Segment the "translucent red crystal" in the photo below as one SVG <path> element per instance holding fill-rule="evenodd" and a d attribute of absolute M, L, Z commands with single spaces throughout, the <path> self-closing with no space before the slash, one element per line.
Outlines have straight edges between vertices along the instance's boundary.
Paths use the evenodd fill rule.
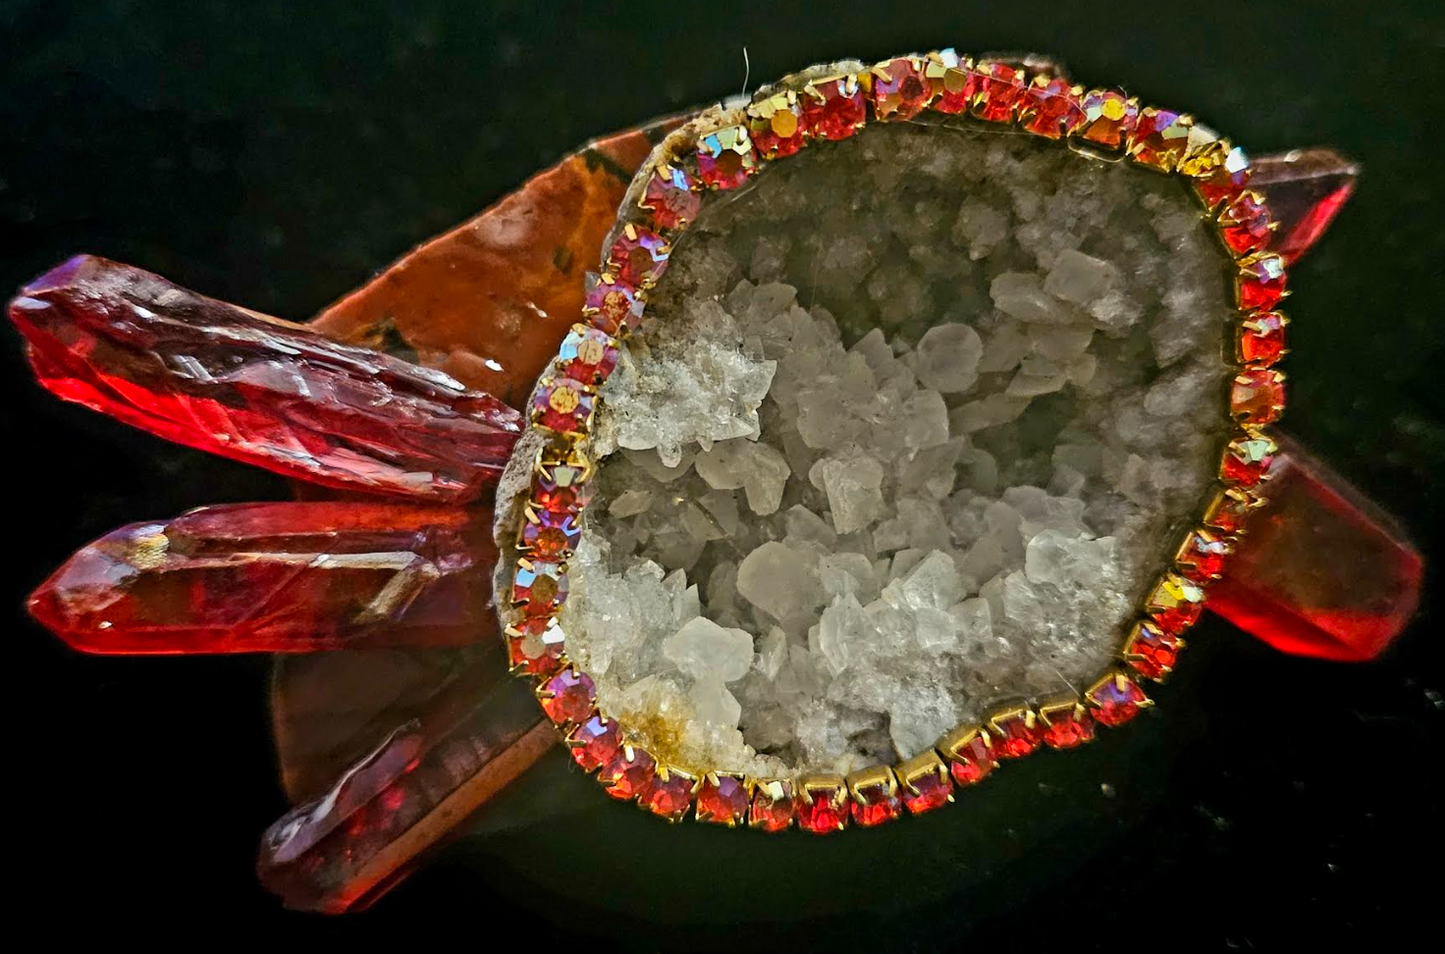
<path fill-rule="evenodd" d="M 998 765 L 996 749 L 991 738 L 981 731 L 971 739 L 947 752 L 951 775 L 958 784 L 965 786 L 975 784 L 983 779 Z"/>
<path fill-rule="evenodd" d="M 1204 517 L 1204 525 L 1209 528 L 1227 534 L 1234 534 L 1239 532 L 1249 512 L 1261 506 L 1263 501 L 1241 488 L 1232 488 L 1220 493 L 1210 505 Z"/>
<path fill-rule="evenodd" d="M 1094 736 L 1094 727 L 1093 718 L 1083 706 L 1071 705 L 1070 706 L 1041 710 L 1041 718 L 1045 726 L 1043 734 L 1043 743 L 1051 748 L 1060 750 L 1073 748 L 1092 740 Z"/>
<path fill-rule="evenodd" d="M 1087 141 L 1112 149 L 1122 149 L 1138 118 L 1137 102 L 1116 90 L 1093 90 L 1086 94 L 1081 102 L 1084 120 L 1075 131 L 1075 135 Z"/>
<path fill-rule="evenodd" d="M 133 524 L 112 532 L 77 552 L 33 593 L 28 603 L 32 616 L 75 648 L 91 653 L 140 654 L 260 652 L 287 653 L 403 645 L 420 647 L 469 644 L 496 634 L 489 577 L 496 552 L 485 529 L 491 514 L 408 504 L 358 501 L 239 504 L 201 508 L 168 521 Z"/>
<path fill-rule="evenodd" d="M 516 625 L 507 627 L 509 665 L 512 670 L 536 676 L 549 676 L 560 668 L 565 647 L 563 633 L 555 619 L 547 616 L 526 617 Z"/>
<path fill-rule="evenodd" d="M 796 816 L 798 828 L 814 834 L 828 834 L 845 829 L 849 819 L 849 801 L 846 783 L 841 779 L 824 784 L 806 784 L 796 800 Z"/>
<path fill-rule="evenodd" d="M 1226 203 L 1219 219 L 1220 235 L 1229 249 L 1238 257 L 1261 251 L 1269 245 L 1272 238 L 1272 220 L 1269 211 L 1262 198 L 1255 192 L 1245 191 Z"/>
<path fill-rule="evenodd" d="M 694 779 L 678 771 L 659 768 L 656 775 L 639 799 L 639 804 L 648 811 L 675 821 L 683 817 L 691 805 L 691 798 L 695 783 Z"/>
<path fill-rule="evenodd" d="M 902 803 L 893 785 L 884 783 L 855 787 L 849 801 L 853 822 L 862 827 L 875 827 L 898 818 L 902 813 Z"/>
<path fill-rule="evenodd" d="M 598 385 L 607 378 L 615 368 L 619 355 L 616 343 L 608 333 L 596 328 L 575 328 L 563 341 L 560 347 L 558 363 L 560 372 L 565 376 L 587 384 Z"/>
<path fill-rule="evenodd" d="M 945 770 L 932 770 L 903 781 L 901 795 L 904 806 L 913 814 L 922 814 L 936 809 L 948 804 L 951 799 L 953 785 L 950 774 Z"/>
<path fill-rule="evenodd" d="M 1196 584 L 1180 576 L 1170 574 L 1159 582 L 1146 601 L 1146 610 L 1153 619 L 1155 624 L 1161 631 L 1172 634 L 1179 634 L 1197 621 L 1203 609 L 1204 591 Z"/>
<path fill-rule="evenodd" d="M 979 118 L 993 122 L 1008 122 L 1013 119 L 1015 107 L 1024 99 L 1025 78 L 1022 70 L 1004 63 L 979 64 L 975 69 L 978 92 L 974 100 L 972 113 Z"/>
<path fill-rule="evenodd" d="M 1255 315 L 1240 324 L 1237 341 L 1237 356 L 1240 361 L 1253 366 L 1266 367 L 1278 361 L 1285 352 L 1285 326 L 1287 322 L 1284 316 L 1277 312 L 1267 312 Z"/>
<path fill-rule="evenodd" d="M 299 326 L 195 294 L 141 269 L 80 255 L 27 285 L 10 305 L 10 316 L 25 337 L 31 362 L 39 381 L 55 394 L 171 440 L 303 480 L 339 488 L 450 503 L 472 500 L 499 474 L 523 425 L 518 413 L 487 394 L 468 390 L 447 376 L 368 349 L 336 343 Z"/>
<path fill-rule="evenodd" d="M 1250 311 L 1274 308 L 1283 296 L 1286 289 L 1287 278 L 1282 257 L 1274 253 L 1261 253 L 1241 261 L 1239 276 L 1237 280 L 1237 292 L 1240 308 Z"/>
<path fill-rule="evenodd" d="M 647 229 L 628 223 L 609 250 L 606 260 L 607 269 L 620 282 L 636 288 L 650 287 L 658 281 L 666 268 L 671 252 L 670 244 L 661 236 Z"/>
<path fill-rule="evenodd" d="M 922 62 L 906 57 L 901 57 L 875 67 L 871 93 L 875 115 L 881 119 L 911 119 L 924 109 L 932 95 L 932 91 L 924 73 Z"/>
<path fill-rule="evenodd" d="M 1231 414 L 1242 423 L 1261 425 L 1277 421 L 1281 415 L 1285 402 L 1285 392 L 1284 377 L 1282 373 L 1271 369 L 1246 369 L 1233 379 L 1230 391 Z"/>
<path fill-rule="evenodd" d="M 645 188 L 640 201 L 640 207 L 650 212 L 653 221 L 660 229 L 679 229 L 694 221 L 701 207 L 701 197 L 694 189 L 693 179 L 682 169 L 676 166 L 663 165 L 656 169 Z"/>
<path fill-rule="evenodd" d="M 1291 264 L 1316 244 L 1353 192 L 1359 169 L 1354 163 L 1328 148 L 1300 149 L 1262 158 L 1253 164 L 1249 181 L 1251 188 L 1264 194 L 1274 220 L 1279 223 L 1272 246 Z"/>
<path fill-rule="evenodd" d="M 735 826 L 745 822 L 747 816 L 749 799 L 746 785 L 740 778 L 720 773 L 713 773 L 704 777 L 698 786 L 696 798 L 696 816 L 697 821 Z"/>
<path fill-rule="evenodd" d="M 994 747 L 994 753 L 997 758 L 1019 758 L 1032 753 L 1042 744 L 1045 726 L 1040 723 L 1035 713 L 1029 710 L 1021 710 L 995 717 L 991 721 L 992 735 L 996 740 Z"/>
<path fill-rule="evenodd" d="M 1268 473 L 1276 447 L 1268 437 L 1245 437 L 1232 440 L 1224 452 L 1220 471 L 1221 477 L 1225 482 L 1239 487 L 1250 488 L 1259 484 Z"/>
<path fill-rule="evenodd" d="M 829 140 L 838 140 L 852 136 L 866 121 L 865 94 L 855 77 L 848 76 L 809 83 L 801 95 L 803 127 L 810 137 Z"/>
<path fill-rule="evenodd" d="M 751 106 L 749 128 L 757 154 L 767 160 L 794 155 L 802 147 L 804 140 L 801 112 L 794 93 L 790 91 L 776 94 Z"/>
<path fill-rule="evenodd" d="M 773 832 L 784 830 L 793 823 L 796 813 L 796 803 L 793 782 L 781 779 L 759 780 L 755 786 L 750 808 L 749 822 L 751 826 L 764 831 Z"/>
<path fill-rule="evenodd" d="M 636 330 L 643 316 L 643 302 L 636 287 L 630 282 L 608 275 L 588 275 L 586 282 L 586 288 L 582 313 L 593 328 L 609 336 L 621 335 L 625 330 Z"/>
<path fill-rule="evenodd" d="M 1066 80 L 1036 77 L 1025 92 L 1022 110 L 1023 126 L 1028 132 L 1051 139 L 1059 139 L 1072 133 L 1085 120 L 1077 89 Z"/>
<path fill-rule="evenodd" d="M 586 719 L 594 707 L 596 696 L 595 684 L 588 675 L 574 668 L 569 667 L 555 674 L 539 688 L 538 695 L 543 709 L 554 724 L 579 723 Z"/>
<path fill-rule="evenodd" d="M 595 396 L 589 393 L 582 383 L 570 378 L 558 378 L 540 387 L 533 401 L 533 420 L 539 425 L 565 435 L 579 435 L 585 431 L 590 422 L 595 403 Z"/>
<path fill-rule="evenodd" d="M 943 114 L 958 114 L 967 111 L 977 89 L 978 79 L 968 60 L 959 57 L 951 48 L 931 55 L 925 65 L 925 72 L 930 85 L 933 98 L 932 109 Z"/>
<path fill-rule="evenodd" d="M 1424 559 L 1392 519 L 1299 445 L 1285 444 L 1270 468 L 1269 503 L 1242 516 L 1245 533 L 1231 559 L 1231 573 L 1211 590 L 1210 609 L 1271 645 L 1293 654 L 1343 661 L 1362 661 L 1377 657 L 1405 627 L 1420 602 Z"/>
<path fill-rule="evenodd" d="M 656 765 L 655 759 L 647 751 L 625 743 L 621 750 L 601 771 L 598 777 L 604 784 L 609 795 L 618 800 L 634 800 L 645 793 L 654 781 Z"/>
<path fill-rule="evenodd" d="M 1176 561 L 1179 574 L 1197 583 L 1206 583 L 1221 576 L 1228 556 L 1231 552 L 1230 542 L 1199 531 L 1191 533 L 1179 552 Z"/>
<path fill-rule="evenodd" d="M 1125 647 L 1123 654 L 1128 665 L 1143 676 L 1156 680 L 1161 679 L 1172 670 L 1177 661 L 1178 653 L 1182 643 L 1178 636 L 1162 632 L 1158 627 L 1148 622 L 1142 622 L 1136 625 Z"/>
<path fill-rule="evenodd" d="M 1216 169 L 1209 175 L 1196 181 L 1195 187 L 1203 203 L 1211 210 L 1232 200 L 1242 192 L 1250 180 L 1251 172 L 1250 163 L 1243 150 L 1237 146 L 1228 151 Z"/>
<path fill-rule="evenodd" d="M 1122 672 L 1107 677 L 1091 688 L 1087 696 L 1091 714 L 1095 721 L 1106 726 L 1115 727 L 1133 719 L 1142 707 L 1147 706 L 1150 701 L 1139 685 Z"/>
<path fill-rule="evenodd" d="M 567 740 L 570 752 L 575 762 L 586 772 L 592 772 L 611 764 L 618 756 L 622 745 L 618 723 L 599 714 L 593 714 L 570 733 Z"/>
<path fill-rule="evenodd" d="M 543 462 L 539 467 L 534 482 L 532 500 L 539 508 L 555 512 L 578 513 L 589 503 L 594 493 L 594 486 L 584 480 L 585 470 L 581 466 L 565 462 Z"/>

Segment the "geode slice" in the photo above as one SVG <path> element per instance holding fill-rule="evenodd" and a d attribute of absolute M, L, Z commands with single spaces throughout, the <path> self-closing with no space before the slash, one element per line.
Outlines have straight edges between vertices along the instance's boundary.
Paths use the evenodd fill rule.
<path fill-rule="evenodd" d="M 1226 422 L 1222 393 L 1229 300 L 1223 253 L 1180 183 L 1131 166 L 1103 163 L 1030 138 L 967 128 L 874 124 L 844 142 L 820 143 L 708 207 L 680 245 L 617 369 L 603 386 L 589 452 L 600 463 L 560 620 L 570 656 L 596 680 L 599 708 L 621 719 L 652 752 L 677 764 L 769 774 L 852 770 L 913 755 L 1002 700 L 1083 688 L 1116 654 L 1124 628 L 1211 480 Z"/>

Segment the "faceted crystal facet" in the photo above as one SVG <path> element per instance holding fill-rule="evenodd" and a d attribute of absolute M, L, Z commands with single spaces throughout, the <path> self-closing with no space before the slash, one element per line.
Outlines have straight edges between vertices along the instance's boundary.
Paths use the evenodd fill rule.
<path fill-rule="evenodd" d="M 1036 77 L 1026 91 L 1022 111 L 1023 128 L 1031 133 L 1051 139 L 1059 139 L 1072 133 L 1085 120 L 1080 101 L 1080 91 L 1066 80 L 1041 77 Z"/>
<path fill-rule="evenodd" d="M 519 414 L 491 396 L 466 389 L 450 377 L 371 350 L 335 343 L 305 328 L 194 294 L 151 273 L 98 258 L 80 255 L 29 284 L 11 304 L 10 315 L 27 340 L 31 362 L 41 383 L 54 393 L 165 438 L 297 478 L 338 488 L 452 503 L 473 499 L 501 470 L 523 425 Z"/>
<path fill-rule="evenodd" d="M 513 671 L 535 676 L 550 676 L 560 668 L 565 648 L 564 635 L 553 617 L 534 616 L 525 618 L 514 626 L 509 626 L 505 632 L 508 638 L 509 666 Z"/>
<path fill-rule="evenodd" d="M 1194 624 L 1202 612 L 1205 591 L 1196 584 L 1180 576 L 1170 574 L 1159 583 L 1146 601 L 1146 610 L 1161 631 L 1177 635 Z"/>
<path fill-rule="evenodd" d="M 535 481 L 532 499 L 540 508 L 554 512 L 578 513 L 590 502 L 595 489 L 594 485 L 584 481 L 584 468 L 567 462 L 544 462 L 540 467 Z"/>
<path fill-rule="evenodd" d="M 489 608 L 495 551 L 486 528 L 491 515 L 457 509 L 374 502 L 282 502 L 205 507 L 165 522 L 135 524 L 118 529 L 80 550 L 36 590 L 28 602 L 31 615 L 74 647 L 92 653 L 139 654 L 253 652 L 301 652 L 396 645 L 421 646 L 461 645 L 492 637 L 497 627 Z"/>
<path fill-rule="evenodd" d="M 865 95 L 856 77 L 847 76 L 838 78 L 816 81 L 808 85 L 801 96 L 803 126 L 809 136 L 820 139 L 837 140 L 852 136 L 866 121 Z"/>
<path fill-rule="evenodd" d="M 566 556 L 574 550 L 581 533 L 574 516 L 569 513 L 544 510 L 529 514 L 522 526 L 519 543 L 524 548 L 542 559 L 556 559 Z"/>
<path fill-rule="evenodd" d="M 1245 437 L 1231 441 L 1225 451 L 1221 464 L 1221 479 L 1234 486 L 1248 488 L 1254 487 L 1262 481 L 1268 472 L 1277 448 L 1273 441 L 1266 437 Z"/>
<path fill-rule="evenodd" d="M 633 800 L 645 794 L 652 784 L 655 777 L 656 761 L 647 751 L 626 743 L 622 748 L 601 771 L 598 777 L 611 797 L 624 801 Z"/>
<path fill-rule="evenodd" d="M 898 788 L 890 770 L 884 769 L 882 773 L 874 771 L 866 773 L 871 777 L 869 781 L 850 784 L 851 795 L 850 804 L 853 822 L 862 827 L 875 827 L 898 818 L 902 814 L 903 806 L 898 794 Z M 880 774 L 887 777 L 877 778 Z"/>
<path fill-rule="evenodd" d="M 924 109 L 932 95 L 932 90 L 924 74 L 922 62 L 906 57 L 900 57 L 875 68 L 871 93 L 876 117 L 883 119 L 908 119 L 915 116 Z"/>
<path fill-rule="evenodd" d="M 938 809 L 952 801 L 953 782 L 947 766 L 931 751 L 909 761 L 913 763 L 922 762 L 920 766 L 910 770 L 901 765 L 898 770 L 901 784 L 901 795 L 904 806 L 913 814 L 921 814 Z"/>
<path fill-rule="evenodd" d="M 590 422 L 596 399 L 582 383 L 570 378 L 561 378 L 552 381 L 538 390 L 533 402 L 533 418 L 536 423 L 563 435 L 578 435 L 585 431 Z"/>
<path fill-rule="evenodd" d="M 933 98 L 932 108 L 940 113 L 955 114 L 965 112 L 969 107 L 977 88 L 977 75 L 971 67 L 970 62 L 960 57 L 951 49 L 931 55 L 925 65 L 925 71 Z"/>
<path fill-rule="evenodd" d="M 674 769 L 659 768 L 657 774 L 641 797 L 639 803 L 645 809 L 673 821 L 679 821 L 691 806 L 691 797 L 697 781 L 690 776 Z"/>
<path fill-rule="evenodd" d="M 1204 518 L 1204 525 L 1213 530 L 1232 535 L 1240 531 L 1249 513 L 1263 505 L 1263 501 L 1245 490 L 1238 488 L 1231 488 L 1219 493 L 1207 509 Z"/>
<path fill-rule="evenodd" d="M 593 328 L 609 336 L 619 335 L 626 331 L 636 330 L 641 321 L 643 313 L 643 301 L 636 287 L 630 282 L 608 275 L 589 275 L 586 281 L 586 289 L 582 313 Z"/>
<path fill-rule="evenodd" d="M 981 729 L 975 729 L 959 734 L 953 738 L 947 737 L 939 742 L 939 748 L 949 759 L 950 772 L 957 783 L 964 786 L 976 784 L 997 767 L 997 754 L 993 740 L 989 733 Z"/>
<path fill-rule="evenodd" d="M 1317 242 L 1353 192 L 1358 170 L 1355 164 L 1332 150 L 1321 148 L 1311 148 L 1260 158 L 1253 163 L 1250 187 L 1264 194 L 1273 217 L 1280 225 L 1275 237 L 1274 247 L 1291 263 L 1297 260 Z"/>
<path fill-rule="evenodd" d="M 1196 182 L 1196 189 L 1202 201 L 1211 210 L 1233 199 L 1241 193 L 1249 182 L 1251 174 L 1250 163 L 1243 150 L 1237 146 L 1227 152 L 1212 174 Z"/>
<path fill-rule="evenodd" d="M 697 789 L 695 817 L 697 821 L 726 825 L 731 828 L 746 822 L 749 801 L 747 786 L 741 778 L 721 773 L 711 773 L 700 782 Z"/>
<path fill-rule="evenodd" d="M 1111 149 L 1122 149 L 1134 128 L 1138 118 L 1138 102 L 1120 92 L 1112 90 L 1093 90 L 1086 94 L 1081 103 L 1084 119 L 1074 134 L 1087 141 Z"/>
<path fill-rule="evenodd" d="M 1226 560 L 1232 549 L 1230 542 L 1201 531 L 1192 532 L 1176 557 L 1179 573 L 1192 581 L 1203 584 L 1222 576 Z"/>
<path fill-rule="evenodd" d="M 749 823 L 752 827 L 771 832 L 784 830 L 792 824 L 796 814 L 796 803 L 793 782 L 783 779 L 759 780 L 755 785 L 750 808 Z"/>
<path fill-rule="evenodd" d="M 524 560 L 519 562 L 513 586 L 513 602 L 522 607 L 525 616 L 535 616 L 550 613 L 565 602 L 568 592 L 568 579 L 566 573 L 558 563 L 539 560 Z"/>
<path fill-rule="evenodd" d="M 645 188 L 640 203 L 641 208 L 651 212 L 653 222 L 659 227 L 665 229 L 681 229 L 694 220 L 700 210 L 702 198 L 693 188 L 694 184 L 692 177 L 679 167 L 664 165 L 657 168 Z"/>

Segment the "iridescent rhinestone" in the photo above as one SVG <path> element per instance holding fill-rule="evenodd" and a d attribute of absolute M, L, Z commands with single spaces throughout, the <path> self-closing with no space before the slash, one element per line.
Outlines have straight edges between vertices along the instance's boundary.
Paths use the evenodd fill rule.
<path fill-rule="evenodd" d="M 1021 115 L 1023 128 L 1029 132 L 1050 139 L 1058 139 L 1070 134 L 1085 120 L 1079 98 L 1079 89 L 1066 80 L 1037 76 L 1026 90 Z"/>
<path fill-rule="evenodd" d="M 589 325 L 607 335 L 612 336 L 621 334 L 626 330 L 636 330 L 641 321 L 644 305 L 641 295 L 633 284 L 610 275 L 590 273 L 586 278 L 584 304 L 581 312 L 589 318 Z"/>
<path fill-rule="evenodd" d="M 1211 174 L 1195 181 L 1195 188 L 1206 207 L 1211 210 L 1232 199 L 1243 191 L 1249 180 L 1251 172 L 1247 156 L 1241 148 L 1235 147 L 1227 152 L 1220 163 L 1214 166 Z"/>
<path fill-rule="evenodd" d="M 845 829 L 850 818 L 847 782 L 842 777 L 826 776 L 817 776 L 799 780 L 800 793 L 796 801 L 796 815 L 799 828 L 814 834 L 828 834 Z"/>
<path fill-rule="evenodd" d="M 1141 688 L 1126 673 L 1118 672 L 1104 677 L 1089 690 L 1086 696 L 1093 718 L 1101 724 L 1112 727 L 1120 725 L 1134 718 L 1140 709 L 1152 704 Z"/>
<path fill-rule="evenodd" d="M 1081 103 L 1084 120 L 1074 132 L 1074 136 L 1110 149 L 1122 149 L 1138 118 L 1138 108 L 1137 101 L 1120 92 L 1112 90 L 1093 90 L 1086 94 Z"/>
<path fill-rule="evenodd" d="M 554 724 L 561 725 L 580 723 L 587 719 L 595 704 L 596 692 L 590 676 L 570 666 L 555 674 L 538 688 L 537 693 L 543 709 Z"/>
<path fill-rule="evenodd" d="M 975 727 L 955 730 L 940 740 L 938 748 L 949 760 L 950 771 L 957 784 L 964 786 L 975 784 L 988 775 L 998 764 L 994 740 L 986 730 Z"/>
<path fill-rule="evenodd" d="M 697 780 L 685 772 L 659 765 L 653 779 L 639 799 L 640 807 L 674 822 L 680 820 L 691 806 L 692 796 Z"/>
<path fill-rule="evenodd" d="M 577 524 L 575 516 L 569 513 L 541 510 L 528 513 L 521 530 L 519 542 L 520 546 L 545 559 L 555 559 L 570 554 L 574 549 L 580 537 L 581 528 Z"/>
<path fill-rule="evenodd" d="M 1018 709 L 999 714 L 990 719 L 990 735 L 996 739 L 995 752 L 998 758 L 1019 758 L 1035 752 L 1042 743 L 1044 728 L 1033 711 L 1028 709 Z"/>
<path fill-rule="evenodd" d="M 912 57 L 900 57 L 875 67 L 871 93 L 876 117 L 883 119 L 911 119 L 925 108 L 932 96 L 932 89 L 924 73 L 922 61 Z"/>
<path fill-rule="evenodd" d="M 953 782 L 947 766 L 935 753 L 930 750 L 900 765 L 896 771 L 900 781 L 903 805 L 913 814 L 921 814 L 935 810 L 952 801 Z"/>
<path fill-rule="evenodd" d="M 755 782 L 749 816 L 749 826 L 768 832 L 783 831 L 792 824 L 796 813 L 796 805 L 793 782 L 785 779 L 766 779 Z"/>
<path fill-rule="evenodd" d="M 609 250 L 606 261 L 607 270 L 619 280 L 639 289 L 649 287 L 657 282 L 665 271 L 672 247 L 661 235 L 629 222 Z"/>
<path fill-rule="evenodd" d="M 1125 646 L 1123 654 L 1128 665 L 1137 672 L 1150 679 L 1159 680 L 1169 673 L 1177 662 L 1178 651 L 1184 644 L 1182 639 L 1175 635 L 1162 632 L 1158 627 L 1147 621 L 1142 621 L 1136 624 Z"/>
<path fill-rule="evenodd" d="M 1259 509 L 1265 504 L 1263 500 L 1240 488 L 1231 488 L 1219 493 L 1207 509 L 1203 521 L 1206 527 L 1227 534 L 1235 534 L 1241 531 L 1251 512 Z"/>
<path fill-rule="evenodd" d="M 713 772 L 704 777 L 697 788 L 695 819 L 700 822 L 726 825 L 731 828 L 746 821 L 749 801 L 747 784 L 742 779 L 732 775 Z"/>
<path fill-rule="evenodd" d="M 568 462 L 544 462 L 539 467 L 535 481 L 532 499 L 540 508 L 551 511 L 577 513 L 589 503 L 594 492 L 593 486 L 585 480 L 587 472 L 585 467 Z"/>
<path fill-rule="evenodd" d="M 535 676 L 549 676 L 560 667 L 564 649 L 563 631 L 552 616 L 528 616 L 518 623 L 506 628 L 510 666 L 513 671 Z"/>
<path fill-rule="evenodd" d="M 1238 257 L 1265 250 L 1273 236 L 1273 223 L 1269 212 L 1260 194 L 1246 190 L 1225 204 L 1218 223 L 1220 234 L 1227 247 Z"/>
<path fill-rule="evenodd" d="M 578 436 L 585 432 L 590 423 L 596 399 L 582 383 L 570 378 L 560 378 L 546 382 L 537 392 L 533 402 L 533 422 L 563 435 Z"/>
<path fill-rule="evenodd" d="M 548 614 L 565 602 L 568 592 L 568 576 L 559 563 L 540 560 L 523 559 L 519 561 L 514 579 L 512 597 L 513 603 L 522 606 L 525 615 L 532 616 Z"/>
<path fill-rule="evenodd" d="M 959 57 L 951 48 L 929 55 L 924 67 L 925 76 L 928 81 L 933 98 L 932 109 L 943 114 L 959 114 L 967 110 L 977 88 L 977 78 L 968 59 Z"/>
<path fill-rule="evenodd" d="M 1137 163 L 1165 172 L 1173 172 L 1187 152 L 1192 119 L 1179 113 L 1146 106 L 1140 113 L 1134 128 L 1128 138 L 1128 153 Z"/>
<path fill-rule="evenodd" d="M 639 201 L 640 208 L 650 212 L 653 221 L 660 229 L 681 229 L 696 219 L 701 206 L 701 197 L 694 189 L 693 179 L 680 167 L 665 164 L 657 167 L 649 180 Z"/>
<path fill-rule="evenodd" d="M 1180 575 L 1197 583 L 1204 584 L 1220 577 L 1232 548 L 1228 541 L 1203 531 L 1193 531 L 1177 553 L 1176 562 Z"/>
<path fill-rule="evenodd" d="M 1284 374 L 1272 369 L 1247 369 L 1235 377 L 1231 385 L 1230 394 L 1231 414 L 1242 423 L 1258 425 L 1276 422 L 1281 415 L 1285 402 Z"/>
<path fill-rule="evenodd" d="M 1283 258 L 1279 254 L 1266 252 L 1250 256 L 1239 263 L 1240 269 L 1237 285 L 1237 295 L 1240 307 L 1247 311 L 1271 309 L 1286 295 L 1287 277 Z"/>
<path fill-rule="evenodd" d="M 576 727 L 567 738 L 569 749 L 576 763 L 586 772 L 595 771 L 611 763 L 621 751 L 620 729 L 616 721 L 596 713 Z"/>
<path fill-rule="evenodd" d="M 740 125 L 723 127 L 698 139 L 696 159 L 700 178 L 705 185 L 720 190 L 734 189 L 744 184 L 749 177 L 757 171 L 757 161 L 747 129 Z"/>
<path fill-rule="evenodd" d="M 794 155 L 803 146 L 804 136 L 800 109 L 795 92 L 789 90 L 772 95 L 752 104 L 748 109 L 749 127 L 756 152 L 766 160 Z"/>
<path fill-rule="evenodd" d="M 559 350 L 557 365 L 563 375 L 587 384 L 598 385 L 607 378 L 615 368 L 619 355 L 616 341 L 607 333 L 599 329 L 576 326 L 564 339 Z"/>
<path fill-rule="evenodd" d="M 852 136 L 866 121 L 864 92 L 854 75 L 809 82 L 801 95 L 803 125 L 807 134 L 815 139 L 838 140 Z"/>
<path fill-rule="evenodd" d="M 1240 325 L 1237 341 L 1237 356 L 1241 362 L 1252 366 L 1267 367 L 1278 361 L 1285 352 L 1285 325 L 1289 323 L 1285 316 L 1277 312 L 1267 312 L 1254 315 Z"/>
<path fill-rule="evenodd" d="M 1221 465 L 1221 478 L 1226 482 L 1239 487 L 1252 487 L 1264 480 L 1277 452 L 1277 445 L 1266 436 L 1238 438 L 1230 442 L 1225 451 Z"/>
<path fill-rule="evenodd" d="M 1053 749 L 1070 749 L 1094 739 L 1094 722 L 1088 710 L 1076 701 L 1064 704 L 1040 707 L 1040 720 L 1044 726 L 1043 743 Z"/>
<path fill-rule="evenodd" d="M 990 122 L 1010 122 L 1014 117 L 1015 108 L 1022 100 L 1025 89 L 1024 71 L 1003 63 L 978 64 L 974 71 L 977 76 L 977 92 L 974 99 L 972 115 Z"/>
<path fill-rule="evenodd" d="M 1160 580 L 1146 601 L 1145 611 L 1152 617 L 1155 624 L 1161 631 L 1176 635 L 1193 625 L 1201 614 L 1205 597 L 1204 590 L 1197 584 L 1183 577 L 1170 573 Z"/>
<path fill-rule="evenodd" d="M 633 800 L 646 793 L 655 778 L 656 761 L 648 752 L 630 744 L 624 744 L 622 748 L 597 776 L 611 797 L 621 800 Z"/>

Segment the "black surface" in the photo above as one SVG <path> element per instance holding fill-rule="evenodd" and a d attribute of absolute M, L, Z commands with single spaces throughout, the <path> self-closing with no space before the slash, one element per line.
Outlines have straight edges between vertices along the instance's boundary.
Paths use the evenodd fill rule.
<path fill-rule="evenodd" d="M 306 316 L 411 245 L 472 213 L 587 137 L 742 88 L 745 45 L 755 84 L 819 59 L 943 46 L 1054 52 L 1083 80 L 1124 81 L 1147 99 L 1186 107 L 1257 152 L 1332 143 L 1364 163 L 1358 196 L 1294 279 L 1291 430 L 1407 521 L 1429 557 L 1441 560 L 1445 435 L 1439 288 L 1444 251 L 1438 130 L 1445 22 L 1438 1 L 1406 3 L 865 4 L 829 12 L 819 4 L 604 7 L 596 3 L 9 3 L 0 5 L 0 287 L 9 288 L 78 250 L 148 267 L 189 288 L 287 317 Z M 875 833 L 820 840 L 672 829 L 601 802 L 543 829 L 475 839 L 450 851 L 367 914 L 334 921 L 282 912 L 250 874 L 259 831 L 282 810 L 265 712 L 265 659 L 102 659 L 77 656 L 17 615 L 7 629 L 10 737 L 6 769 L 10 921 L 59 931 L 101 926 L 115 938 L 159 938 L 196 913 L 211 917 L 198 942 L 260 930 L 275 938 L 494 946 L 503 919 L 544 942 L 581 929 L 638 949 L 755 949 L 781 939 L 800 949 L 936 950 L 957 946 L 1140 949 L 1377 949 L 1386 935 L 1437 924 L 1441 858 L 1442 601 L 1435 591 L 1395 650 L 1375 665 L 1347 667 L 1282 657 L 1216 620 L 1204 625 L 1155 715 L 1079 754 L 1031 759 L 946 812 Z M 47 396 L 31 383 L 10 328 L 1 333 L 7 495 L 5 606 L 17 610 L 23 595 L 74 548 L 117 525 L 206 503 L 282 497 L 280 479 L 146 437 Z M 575 780 L 551 764 L 510 795 L 522 801 Z M 550 898 L 591 897 L 571 920 L 544 911 Z"/>

